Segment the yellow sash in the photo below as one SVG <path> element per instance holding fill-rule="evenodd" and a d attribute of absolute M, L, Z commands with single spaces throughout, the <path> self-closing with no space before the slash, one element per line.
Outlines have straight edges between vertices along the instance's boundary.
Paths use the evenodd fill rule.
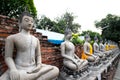
<path fill-rule="evenodd" d="M 89 56 L 85 54 L 83 50 L 82 55 L 81 59 L 82 58 L 83 59 L 87 59 L 88 57 Z M 89 46 L 90 51 L 88 52 L 91 54 L 93 54 L 93 51 L 91 43 Z"/>
<path fill-rule="evenodd" d="M 110 50 L 109 49 L 108 45 L 106 45 L 106 51 Z"/>

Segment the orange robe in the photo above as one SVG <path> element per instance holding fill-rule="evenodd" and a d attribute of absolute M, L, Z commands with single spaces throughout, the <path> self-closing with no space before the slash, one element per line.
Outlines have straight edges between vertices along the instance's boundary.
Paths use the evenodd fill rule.
<path fill-rule="evenodd" d="M 85 54 L 83 50 L 82 55 L 82 57 L 81 58 L 86 60 L 88 57 L 89 56 Z M 93 50 L 92 45 L 89 45 L 89 53 L 92 54 L 93 54 Z"/>

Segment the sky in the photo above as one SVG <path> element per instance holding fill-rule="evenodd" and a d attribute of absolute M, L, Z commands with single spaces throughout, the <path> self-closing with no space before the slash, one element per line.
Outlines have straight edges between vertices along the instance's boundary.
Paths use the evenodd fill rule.
<path fill-rule="evenodd" d="M 89 30 L 94 31 L 100 33 L 101 33 L 101 30 L 100 29 L 96 29 L 94 23 L 96 20 L 99 21 L 103 18 L 105 18 L 107 14 L 112 14 L 120 16 L 120 0 L 34 0 L 34 3 L 36 7 L 37 11 L 38 18 L 39 17 L 43 15 L 47 16 L 48 17 L 52 20 L 56 20 L 54 19 L 61 16 L 67 11 L 68 12 L 72 12 L 74 16 L 77 16 L 74 21 L 75 23 L 79 23 L 81 26 L 80 32 Z"/>

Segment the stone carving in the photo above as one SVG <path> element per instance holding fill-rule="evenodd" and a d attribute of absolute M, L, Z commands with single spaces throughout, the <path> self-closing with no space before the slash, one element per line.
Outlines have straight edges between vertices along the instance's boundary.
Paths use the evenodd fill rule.
<path fill-rule="evenodd" d="M 41 63 L 41 59 L 40 44 L 39 40 L 30 34 L 30 31 L 33 27 L 34 21 L 31 15 L 27 12 L 23 12 L 20 17 L 20 24 L 19 24 L 21 29 L 19 33 L 12 35 L 8 36 L 6 40 L 5 47 L 5 61 L 9 69 L 1 76 L 0 80 L 51 80 L 55 79 L 58 75 L 59 73 L 59 69 L 57 67 L 49 65 L 43 64 Z M 15 47 L 17 49 L 17 53 L 15 59 L 13 59 L 13 54 L 14 56 L 13 51 Z"/>
<path fill-rule="evenodd" d="M 107 59 L 108 52 L 106 51 L 105 50 L 105 44 L 104 46 L 103 41 L 104 40 L 100 39 L 99 49 L 100 51 L 103 55 L 101 62 L 104 64 L 106 64 L 108 62 Z"/>
<path fill-rule="evenodd" d="M 111 44 L 110 41 L 106 41 L 105 45 L 105 49 L 106 55 L 108 58 L 110 60 L 112 56 L 112 54 L 114 50 L 114 49 L 111 48 Z"/>
<path fill-rule="evenodd" d="M 82 59 L 86 59 L 90 62 L 93 62 L 99 59 L 99 57 L 93 54 L 93 52 L 92 45 L 88 42 L 90 41 L 90 37 L 87 33 L 87 35 L 85 35 L 85 42 L 83 46 L 84 50 L 84 52 L 82 54 Z"/>
<path fill-rule="evenodd" d="M 74 72 L 78 72 L 87 66 L 88 62 L 87 60 L 80 59 L 75 53 L 75 47 L 73 43 L 71 41 L 70 43 L 71 36 L 72 38 L 72 33 L 70 29 L 66 29 L 65 32 L 65 40 L 61 45 L 61 54 L 63 58 L 63 63 L 64 67 L 68 68 L 69 69 Z"/>
<path fill-rule="evenodd" d="M 103 57 L 103 53 L 101 52 L 98 44 L 98 39 L 96 35 L 94 38 L 94 40 L 95 40 L 93 45 L 94 55 L 96 55 L 100 57 L 101 59 Z"/>
<path fill-rule="evenodd" d="M 104 40 L 100 39 L 99 49 L 101 52 L 105 52 L 105 47 L 103 43 L 103 41 Z"/>
<path fill-rule="evenodd" d="M 85 35 L 85 42 L 83 46 L 84 47 L 84 51 L 82 55 L 83 60 L 84 59 L 87 59 L 89 63 L 89 69 L 92 70 L 97 70 L 98 68 L 99 62 L 100 64 L 100 59 L 98 55 L 93 54 L 93 51 L 92 46 L 89 42 L 91 39 L 89 35 L 87 35 L 89 34 Z"/>
<path fill-rule="evenodd" d="M 106 45 L 103 44 L 103 40 L 101 38 L 100 41 L 99 48 L 102 53 L 105 54 L 104 56 L 110 55 L 109 54 L 108 48 L 106 51 Z M 108 47 L 108 46 L 107 45 L 107 47 Z"/>

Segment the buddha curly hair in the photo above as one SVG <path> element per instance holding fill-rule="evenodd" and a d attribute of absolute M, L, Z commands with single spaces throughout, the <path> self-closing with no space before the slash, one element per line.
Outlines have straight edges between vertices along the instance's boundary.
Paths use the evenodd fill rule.
<path fill-rule="evenodd" d="M 84 37 L 85 39 L 90 37 L 89 33 L 88 35 L 87 33 Z"/>
<path fill-rule="evenodd" d="M 34 17 L 27 11 L 24 11 L 24 13 L 23 11 L 19 17 L 19 19 L 20 23 L 21 23 L 24 16 Z"/>
<path fill-rule="evenodd" d="M 95 35 L 94 40 L 98 40 L 98 37 L 96 36 Z"/>

